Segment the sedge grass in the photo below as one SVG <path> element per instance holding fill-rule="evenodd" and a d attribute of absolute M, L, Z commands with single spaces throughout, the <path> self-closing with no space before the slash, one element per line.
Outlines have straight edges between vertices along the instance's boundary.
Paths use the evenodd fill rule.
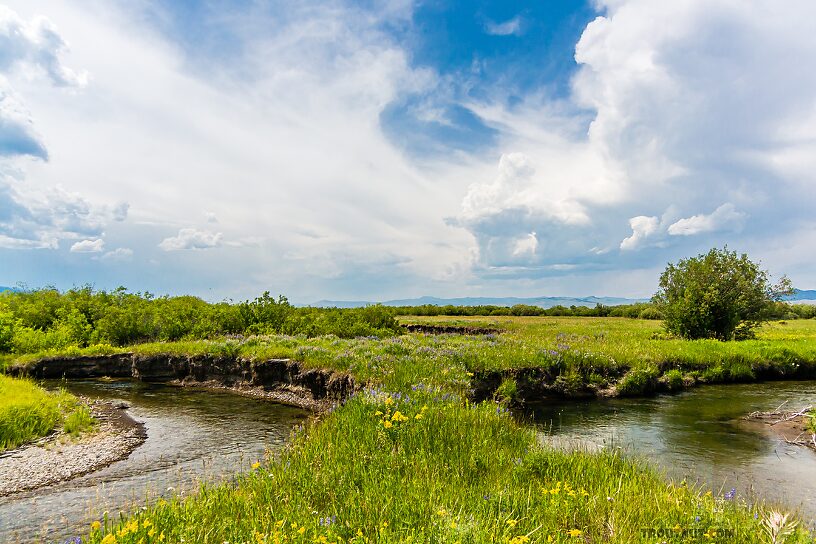
<path fill-rule="evenodd" d="M 48 392 L 29 380 L 12 378 L 0 374 L 0 451 L 11 449 L 46 435 L 61 426 L 69 434 L 75 436 L 93 426 L 94 422 L 86 406 L 82 405 L 77 398 L 63 391 L 57 392 Z"/>

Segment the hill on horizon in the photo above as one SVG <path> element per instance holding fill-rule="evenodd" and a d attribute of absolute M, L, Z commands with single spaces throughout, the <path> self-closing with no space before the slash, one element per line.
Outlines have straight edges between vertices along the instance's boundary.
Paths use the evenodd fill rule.
<path fill-rule="evenodd" d="M 520 304 L 549 308 L 556 306 L 580 306 L 593 307 L 598 304 L 613 306 L 649 301 L 646 299 L 638 299 L 619 297 L 599 297 L 595 296 L 579 297 L 471 297 L 443 298 L 428 296 L 423 296 L 417 298 L 389 300 L 379 303 L 385 306 L 418 306 L 423 305 L 450 306 L 475 306 L 486 305 L 507 307 Z M 355 301 L 321 300 L 310 304 L 310 306 L 321 307 L 354 308 L 378 303 L 371 301 Z"/>

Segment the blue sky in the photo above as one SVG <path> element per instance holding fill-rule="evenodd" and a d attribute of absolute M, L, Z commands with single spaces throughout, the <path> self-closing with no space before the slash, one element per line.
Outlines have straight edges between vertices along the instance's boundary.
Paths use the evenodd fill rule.
<path fill-rule="evenodd" d="M 816 53 L 808 23 L 816 14 L 813 3 L 802 1 L 783 13 L 769 0 L 741 6 L 726 0 L 682 0 L 668 4 L 641 0 L 553 1 L 283 1 L 245 0 L 112 2 L 108 1 L 0 0 L 0 285 L 91 285 L 238 299 L 269 290 L 303 302 L 325 298 L 371 300 L 420 296 L 650 295 L 666 262 L 726 244 L 759 260 L 776 276 L 786 273 L 803 289 L 815 286 L 816 260 L 807 249 L 815 243 L 816 74 L 804 69 Z"/>

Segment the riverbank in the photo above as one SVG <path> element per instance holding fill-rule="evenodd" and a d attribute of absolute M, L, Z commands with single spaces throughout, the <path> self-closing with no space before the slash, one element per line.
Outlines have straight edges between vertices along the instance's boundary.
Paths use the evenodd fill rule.
<path fill-rule="evenodd" d="M 769 412 L 754 412 L 744 418 L 749 424 L 758 425 L 780 439 L 788 443 L 808 448 L 816 452 L 816 431 L 813 426 L 812 420 L 813 416 L 813 405 L 794 411 L 777 409 Z"/>
<path fill-rule="evenodd" d="M 0 497 L 6 496 L 64 482 L 88 473 L 94 472 L 126 457 L 146 439 L 144 426 L 129 416 L 123 406 L 117 406 L 109 402 L 96 402 L 83 399 L 98 427 L 77 437 L 73 437 L 63 432 L 57 432 L 37 442 L 0 454 Z"/>
<path fill-rule="evenodd" d="M 100 519 L 103 527 L 90 536 L 90 542 L 125 543 L 156 540 L 198 542 L 339 542 L 551 542 L 644 542 L 665 541 L 765 542 L 762 522 L 773 515 L 763 506 L 668 482 L 652 469 L 607 450 L 596 453 L 558 451 L 539 444 L 535 431 L 509 417 L 508 406 L 536 395 L 565 398 L 611 391 L 623 396 L 657 392 L 662 379 L 675 390 L 697 384 L 808 376 L 816 366 L 816 323 L 771 326 L 758 340 L 738 343 L 687 342 L 661 336 L 655 324 L 631 320 L 497 319 L 485 324 L 506 332 L 483 334 L 414 334 L 383 338 L 359 338 L 271 336 L 136 345 L 129 348 L 131 361 L 150 356 L 156 381 L 162 372 L 178 371 L 202 384 L 195 371 L 203 370 L 227 386 L 253 382 L 253 369 L 298 367 L 297 375 L 309 374 L 325 387 L 332 372 L 354 381 L 335 402 L 341 406 L 294 436 L 291 444 L 280 456 L 233 483 L 204 487 L 196 496 L 159 502 L 123 521 Z M 21 366 L 21 371 L 37 368 L 54 368 L 55 358 Z M 257 386 L 273 388 L 284 381 L 277 374 Z M 812 542 L 812 537 L 803 530 L 787 542 Z"/>

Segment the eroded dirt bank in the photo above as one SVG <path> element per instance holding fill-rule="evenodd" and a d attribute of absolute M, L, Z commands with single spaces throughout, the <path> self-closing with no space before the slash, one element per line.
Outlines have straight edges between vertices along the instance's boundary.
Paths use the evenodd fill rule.
<path fill-rule="evenodd" d="M 282 403 L 317 411 L 325 410 L 349 396 L 355 389 L 356 385 L 352 377 L 346 374 L 329 370 L 304 368 L 302 364 L 288 359 L 275 359 L 258 361 L 205 355 L 145 355 L 130 353 L 66 358 L 46 358 L 25 366 L 12 366 L 8 372 L 13 375 L 26 375 L 40 379 L 132 378 L 143 381 L 169 383 L 180 385 L 228 389 L 244 394 L 266 398 Z"/>

